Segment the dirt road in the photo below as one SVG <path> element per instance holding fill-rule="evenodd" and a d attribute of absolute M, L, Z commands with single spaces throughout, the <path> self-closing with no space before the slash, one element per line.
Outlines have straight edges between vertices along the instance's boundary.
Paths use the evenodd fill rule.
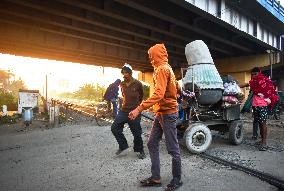
<path fill-rule="evenodd" d="M 150 161 L 147 148 L 146 150 L 147 158 L 143 160 L 137 158 L 131 149 L 127 156 L 121 157 L 116 157 L 114 153 L 117 149 L 117 145 L 110 130 L 110 126 L 102 127 L 97 126 L 94 124 L 66 126 L 52 129 L 40 128 L 35 130 L 21 131 L 0 134 L 0 191 L 7 191 L 16 190 L 27 191 L 48 190 L 52 191 L 57 190 L 78 190 L 95 191 L 99 190 L 114 191 L 127 190 L 131 191 L 136 190 L 162 190 L 171 179 L 171 159 L 166 150 L 164 141 L 161 142 L 161 172 L 163 187 L 159 188 L 141 188 L 138 183 L 140 179 L 149 176 L 150 170 Z M 182 148 L 183 181 L 184 185 L 178 190 L 183 191 L 197 190 L 200 191 L 216 190 L 247 191 L 256 190 L 260 191 L 277 190 L 277 188 L 254 177 L 248 175 L 242 172 L 231 169 L 201 158 L 196 155 L 191 154 L 184 148 Z M 220 139 L 221 141 L 215 140 L 209 150 L 211 152 L 220 152 L 220 147 L 224 150 L 237 153 L 241 153 L 239 157 L 247 156 L 243 150 L 248 150 L 250 161 L 253 155 L 257 155 L 255 163 L 260 163 L 262 155 L 265 155 L 266 160 L 273 161 L 278 169 L 283 169 L 284 165 L 282 160 L 284 156 L 283 152 L 276 153 L 266 152 L 266 154 L 260 153 L 254 148 L 232 147 Z M 133 140 L 129 129 L 126 128 L 125 133 L 131 146 Z M 146 145 L 146 137 L 144 136 L 144 145 Z"/>

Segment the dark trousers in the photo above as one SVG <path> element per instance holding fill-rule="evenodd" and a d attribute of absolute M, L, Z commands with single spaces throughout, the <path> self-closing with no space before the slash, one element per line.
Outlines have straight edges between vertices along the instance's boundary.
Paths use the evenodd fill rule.
<path fill-rule="evenodd" d="M 253 122 L 253 137 L 258 137 L 258 133 L 259 125 L 258 121 L 254 119 Z"/>
<path fill-rule="evenodd" d="M 140 115 L 134 120 L 130 120 L 128 117 L 129 112 L 127 112 L 119 111 L 111 127 L 111 130 L 117 141 L 119 145 L 119 149 L 123 150 L 129 147 L 126 139 L 123 133 L 124 125 L 126 123 L 130 124 L 129 125 L 129 127 L 134 137 L 134 142 L 133 140 L 134 146 L 134 152 L 140 152 L 144 150 L 143 147 L 143 141 L 141 135 L 142 135 L 142 131 L 140 123 L 141 119 L 141 115 Z"/>
<path fill-rule="evenodd" d="M 111 103 L 112 105 L 113 111 L 112 109 L 113 113 L 113 115 L 112 113 L 113 118 L 115 118 L 118 112 L 118 106 L 116 98 L 114 98 L 110 100 L 107 100 L 108 110 L 111 111 Z"/>
<path fill-rule="evenodd" d="M 166 145 L 168 153 L 172 156 L 172 171 L 173 181 L 177 183 L 181 180 L 181 159 L 180 150 L 177 137 L 176 120 L 177 122 L 177 113 L 173 113 L 175 114 L 163 114 L 165 115 L 157 114 L 155 117 L 147 145 L 148 147 L 152 165 L 151 168 L 152 178 L 157 180 L 161 178 L 160 175 L 160 168 L 159 147 L 159 143 L 162 138 L 162 134 L 164 133 L 165 137 Z"/>

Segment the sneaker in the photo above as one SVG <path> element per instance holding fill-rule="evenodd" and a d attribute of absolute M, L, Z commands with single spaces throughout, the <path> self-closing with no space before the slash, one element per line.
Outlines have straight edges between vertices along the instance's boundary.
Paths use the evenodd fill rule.
<path fill-rule="evenodd" d="M 145 151 L 142 151 L 138 153 L 137 156 L 139 159 L 145 159 L 146 157 L 145 153 L 143 152 Z"/>
<path fill-rule="evenodd" d="M 257 136 L 252 136 L 252 140 L 257 140 Z"/>
<path fill-rule="evenodd" d="M 129 148 L 123 149 L 125 150 L 118 149 L 115 154 L 119 156 L 122 156 L 127 155 L 128 149 Z"/>
<path fill-rule="evenodd" d="M 259 151 L 267 151 L 268 149 L 267 145 L 262 145 L 259 147 Z"/>

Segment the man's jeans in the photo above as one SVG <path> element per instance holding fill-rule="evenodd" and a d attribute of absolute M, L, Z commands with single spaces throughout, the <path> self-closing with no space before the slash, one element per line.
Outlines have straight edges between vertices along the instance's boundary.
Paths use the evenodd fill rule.
<path fill-rule="evenodd" d="M 119 111 L 111 127 L 111 130 L 117 141 L 119 145 L 119 149 L 123 150 L 129 147 L 126 139 L 123 133 L 124 124 L 127 123 L 129 124 L 129 127 L 134 137 L 134 142 L 133 140 L 134 146 L 134 152 L 139 152 L 144 151 L 143 146 L 143 141 L 141 135 L 142 135 L 142 131 L 140 123 L 141 119 L 141 115 L 140 115 L 134 120 L 130 120 L 128 117 L 129 112 L 127 112 Z"/>
<path fill-rule="evenodd" d="M 158 180 L 161 178 L 160 175 L 160 168 L 159 147 L 159 143 L 162 138 L 163 131 L 164 132 L 167 150 L 168 152 L 172 157 L 172 170 L 173 180 L 176 184 L 177 183 L 181 180 L 181 161 L 180 150 L 177 137 L 176 120 L 177 122 L 177 113 L 173 113 L 175 114 L 163 114 L 165 115 L 157 114 L 155 117 L 148 142 L 147 144 L 149 151 L 150 156 L 152 165 L 151 168 L 152 178 Z"/>
<path fill-rule="evenodd" d="M 115 98 L 110 100 L 113 106 L 113 117 L 115 118 L 116 117 L 118 112 L 118 108 L 117 99 Z"/>

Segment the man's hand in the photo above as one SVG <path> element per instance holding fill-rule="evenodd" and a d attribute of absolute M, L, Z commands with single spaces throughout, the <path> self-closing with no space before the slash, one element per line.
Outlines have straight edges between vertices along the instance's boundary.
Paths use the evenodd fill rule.
<path fill-rule="evenodd" d="M 269 106 L 271 104 L 271 100 L 269 98 L 265 98 L 267 99 L 264 99 L 267 103 Z"/>
<path fill-rule="evenodd" d="M 137 108 L 133 110 L 129 113 L 128 117 L 130 120 L 134 120 L 139 114 L 140 113 L 138 109 Z"/>

